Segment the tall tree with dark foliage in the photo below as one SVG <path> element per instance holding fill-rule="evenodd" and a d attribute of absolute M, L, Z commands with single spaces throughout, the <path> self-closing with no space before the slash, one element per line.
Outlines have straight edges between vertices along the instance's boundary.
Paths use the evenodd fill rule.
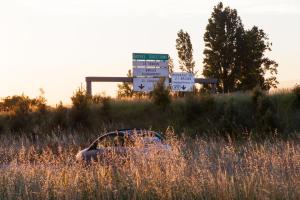
<path fill-rule="evenodd" d="M 263 30 L 255 26 L 249 30 L 245 30 L 240 17 L 238 15 L 237 10 L 226 7 L 224 8 L 222 3 L 219 3 L 214 9 L 208 22 L 204 36 L 205 47 L 204 54 L 204 64 L 203 75 L 208 78 L 218 78 L 217 91 L 222 93 L 227 92 L 231 92 L 239 90 L 249 90 L 257 86 L 261 87 L 263 89 L 268 90 L 272 87 L 276 87 L 278 83 L 275 76 L 277 73 L 277 69 L 278 65 L 275 61 L 265 57 L 265 53 L 271 50 L 271 44 Z M 209 85 L 204 87 L 209 90 Z M 268 74 L 269 78 L 265 78 L 266 74 Z"/>
<path fill-rule="evenodd" d="M 195 62 L 193 59 L 193 49 L 189 34 L 181 29 L 177 34 L 178 38 L 176 40 L 176 48 L 178 53 L 179 61 L 180 66 L 179 67 L 183 72 L 187 72 L 195 74 L 196 73 L 194 69 L 195 67 Z"/>

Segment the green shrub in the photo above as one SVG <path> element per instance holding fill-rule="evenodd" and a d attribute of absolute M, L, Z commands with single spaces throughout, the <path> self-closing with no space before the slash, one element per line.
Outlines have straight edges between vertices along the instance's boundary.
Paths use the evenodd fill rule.
<path fill-rule="evenodd" d="M 169 88 L 165 88 L 164 81 L 166 80 L 163 78 L 159 80 L 155 86 L 153 91 L 150 94 L 150 96 L 154 104 L 158 106 L 164 110 L 165 110 L 166 107 L 171 103 L 171 99 L 170 92 Z"/>
<path fill-rule="evenodd" d="M 68 124 L 68 110 L 67 108 L 63 106 L 62 102 L 60 102 L 56 107 L 53 112 L 52 122 L 52 127 L 56 128 L 60 128 L 64 129 L 67 128 Z"/>
<path fill-rule="evenodd" d="M 254 88 L 253 89 L 251 92 L 251 97 L 254 104 L 255 105 L 257 105 L 260 98 L 264 97 L 265 95 L 265 91 L 264 91 L 259 87 L 258 86 Z"/>
<path fill-rule="evenodd" d="M 236 124 L 237 117 L 238 117 L 233 103 L 233 99 L 230 99 L 224 103 L 224 112 L 219 121 L 220 123 L 219 130 L 222 135 L 222 136 L 227 137 L 225 136 L 230 135 L 232 138 L 237 136 L 236 135 L 235 132 L 236 132 L 235 128 Z"/>
<path fill-rule="evenodd" d="M 90 110 L 90 106 L 92 102 L 92 97 L 86 93 L 86 91 L 81 87 L 77 89 L 74 94 L 71 98 L 72 102 L 72 107 L 70 111 L 70 117 L 71 123 L 73 127 L 88 127 L 91 125 L 90 122 L 90 116 L 91 112 Z"/>
<path fill-rule="evenodd" d="M 293 89 L 292 91 L 293 93 L 296 97 L 296 98 L 295 101 L 296 99 L 295 105 L 300 108 L 300 85 L 296 85 Z"/>
<path fill-rule="evenodd" d="M 102 96 L 98 94 L 99 95 L 93 95 L 91 98 L 92 104 L 101 104 L 102 99 L 103 97 Z"/>
<path fill-rule="evenodd" d="M 47 120 L 46 119 L 48 115 L 48 108 L 46 104 L 46 99 L 41 95 L 36 98 L 30 98 L 24 94 L 20 95 L 15 95 L 11 97 L 9 96 L 3 99 L 0 107 L 2 113 L 7 116 L 7 123 L 9 128 L 13 131 L 21 131 L 31 129 L 35 125 L 45 124 Z"/>
<path fill-rule="evenodd" d="M 256 113 L 255 113 L 257 125 L 256 124 L 257 133 L 264 134 L 268 134 L 272 133 L 277 129 L 278 129 L 276 118 L 276 115 L 274 106 L 270 100 L 271 99 L 267 96 L 264 96 L 259 98 L 256 106 Z"/>
<path fill-rule="evenodd" d="M 12 111 L 12 113 L 9 118 L 10 120 L 10 128 L 14 131 L 20 131 L 29 129 L 29 127 L 32 123 L 32 115 L 29 114 L 32 112 L 33 102 L 35 101 L 31 100 L 28 96 L 21 95 L 23 96 L 14 96 L 11 98 L 6 98 L 4 102 L 8 105 L 6 107 Z"/>
<path fill-rule="evenodd" d="M 213 97 L 208 95 L 204 95 L 199 97 L 197 97 L 191 94 L 187 94 L 185 97 L 184 105 L 185 115 L 186 122 L 190 123 L 193 122 L 197 122 L 197 123 L 201 122 L 200 120 L 208 116 L 208 112 L 212 112 L 210 114 L 213 112 L 215 101 Z"/>
<path fill-rule="evenodd" d="M 191 122 L 196 121 L 201 114 L 202 111 L 199 99 L 191 95 L 186 95 L 184 99 L 184 110 L 185 122 L 188 123 L 193 123 Z"/>
<path fill-rule="evenodd" d="M 102 105 L 101 106 L 100 110 L 100 114 L 102 118 L 105 122 L 111 122 L 111 112 L 112 114 L 111 107 L 111 98 L 109 97 L 102 97 L 100 101 Z"/>
<path fill-rule="evenodd" d="M 5 124 L 6 122 L 4 116 L 0 115 L 0 135 L 5 132 L 6 127 Z"/>

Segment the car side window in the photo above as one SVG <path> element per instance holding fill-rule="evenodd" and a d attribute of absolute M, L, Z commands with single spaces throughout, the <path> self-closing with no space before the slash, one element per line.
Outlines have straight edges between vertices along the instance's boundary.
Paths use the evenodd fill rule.
<path fill-rule="evenodd" d="M 127 147 L 133 147 L 135 145 L 134 138 L 131 136 L 127 134 L 125 135 L 124 136 L 124 146 Z"/>
<path fill-rule="evenodd" d="M 122 146 L 124 145 L 124 138 L 121 136 L 115 135 L 111 136 L 113 135 L 109 135 L 101 139 L 101 141 L 99 141 L 97 147 L 98 149 L 101 148 L 111 147 Z"/>

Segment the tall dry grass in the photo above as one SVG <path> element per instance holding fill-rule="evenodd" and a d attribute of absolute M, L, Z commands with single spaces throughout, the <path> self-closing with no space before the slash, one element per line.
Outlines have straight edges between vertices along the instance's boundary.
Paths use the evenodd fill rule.
<path fill-rule="evenodd" d="M 279 141 L 273 142 L 265 141 L 261 143 L 250 141 L 241 144 L 220 140 L 204 139 L 193 139 L 189 138 L 179 139 L 171 137 L 166 141 L 172 146 L 171 152 L 130 155 L 126 162 L 114 162 L 109 165 L 94 163 L 90 165 L 75 162 L 74 156 L 79 149 L 80 144 L 85 143 L 78 134 L 54 136 L 36 140 L 32 142 L 30 138 L 19 136 L 15 138 L 0 135 L 0 199 L 300 199 L 300 144 L 292 141 Z"/>

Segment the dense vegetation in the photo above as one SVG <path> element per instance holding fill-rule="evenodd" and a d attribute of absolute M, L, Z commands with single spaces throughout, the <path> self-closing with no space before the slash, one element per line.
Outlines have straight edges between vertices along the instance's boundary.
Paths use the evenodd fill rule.
<path fill-rule="evenodd" d="M 284 91 L 271 94 L 267 94 L 256 87 L 252 92 L 244 93 L 209 95 L 186 95 L 180 98 L 179 96 L 171 97 L 169 93 L 158 87 L 155 93 L 151 94 L 151 98 L 139 98 L 123 100 L 100 96 L 90 96 L 86 95 L 84 90 L 80 89 L 73 95 L 71 107 L 64 107 L 61 103 L 54 108 L 46 105 L 44 98 L 40 97 L 32 99 L 24 95 L 4 98 L 0 104 L 1 111 L 0 120 L 0 134 L 25 132 L 32 134 L 49 134 L 53 129 L 66 130 L 86 130 L 96 132 L 102 131 L 104 127 L 112 129 L 127 128 L 151 128 L 157 130 L 164 131 L 168 128 L 174 129 L 176 133 L 184 132 L 192 136 L 201 135 L 230 137 L 239 139 L 251 137 L 261 139 L 269 137 L 281 137 L 286 138 L 299 136 L 300 124 L 300 109 L 299 86 L 291 91 Z"/>

